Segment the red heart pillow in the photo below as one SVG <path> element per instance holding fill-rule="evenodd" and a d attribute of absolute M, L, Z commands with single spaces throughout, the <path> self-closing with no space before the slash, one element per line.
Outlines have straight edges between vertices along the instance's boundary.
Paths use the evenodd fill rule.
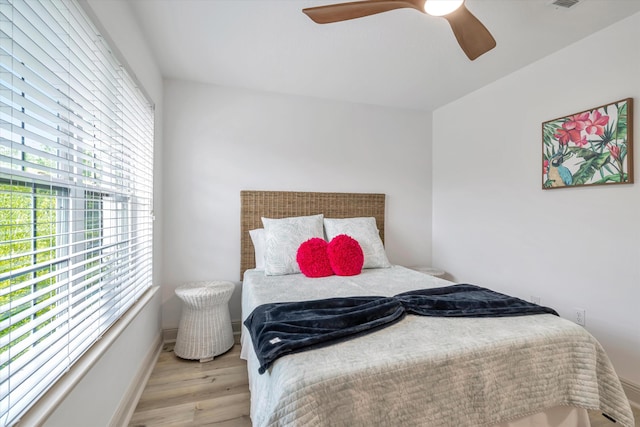
<path fill-rule="evenodd" d="M 327 242 L 321 238 L 315 237 L 303 242 L 298 249 L 296 256 L 296 259 L 300 269 L 303 274 L 308 277 L 324 277 L 333 275 L 333 271 L 329 259 L 327 252 Z"/>
<path fill-rule="evenodd" d="M 362 249 L 358 241 L 347 235 L 342 234 L 335 236 L 327 246 L 327 251 L 330 264 L 333 271 L 336 275 L 343 276 L 348 276 L 357 275 L 361 273 L 364 262 L 364 257 Z"/>

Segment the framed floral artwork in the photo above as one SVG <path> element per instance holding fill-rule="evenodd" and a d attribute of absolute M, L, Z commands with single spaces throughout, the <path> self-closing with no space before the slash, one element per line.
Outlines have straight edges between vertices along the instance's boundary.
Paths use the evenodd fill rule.
<path fill-rule="evenodd" d="M 588 110 L 542 123 L 543 159 L 542 189 L 547 189 L 593 185 L 604 185 L 633 183 L 632 138 L 632 124 L 633 98 L 627 98 Z"/>

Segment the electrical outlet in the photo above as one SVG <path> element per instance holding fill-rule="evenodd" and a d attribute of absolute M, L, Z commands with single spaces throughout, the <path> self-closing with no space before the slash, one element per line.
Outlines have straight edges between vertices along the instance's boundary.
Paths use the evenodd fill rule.
<path fill-rule="evenodd" d="M 531 302 L 535 304 L 540 305 L 540 297 L 538 296 L 531 296 L 530 299 Z"/>
<path fill-rule="evenodd" d="M 574 311 L 574 322 L 578 324 L 578 325 L 585 326 L 586 322 L 586 310 L 581 308 L 575 308 Z"/>

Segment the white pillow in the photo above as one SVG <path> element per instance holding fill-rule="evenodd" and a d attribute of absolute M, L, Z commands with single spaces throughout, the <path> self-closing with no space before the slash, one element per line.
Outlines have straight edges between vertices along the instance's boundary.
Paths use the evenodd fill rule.
<path fill-rule="evenodd" d="M 265 263 L 265 231 L 263 227 L 258 229 L 254 229 L 249 231 L 250 236 L 254 247 L 255 263 L 255 268 L 259 270 L 263 270 Z"/>
<path fill-rule="evenodd" d="M 328 241 L 331 241 L 336 235 L 345 234 L 357 240 L 363 250 L 364 256 L 364 263 L 363 268 L 386 268 L 391 267 L 385 252 L 374 217 L 361 217 L 357 218 L 334 219 L 324 218 L 324 225 Z"/>
<path fill-rule="evenodd" d="M 262 218 L 265 232 L 265 266 L 264 264 L 265 275 L 283 275 L 287 274 L 300 273 L 300 270 L 296 258 L 297 251 L 301 244 L 311 238 L 316 237 L 323 238 L 323 214 L 309 216 L 293 217 L 278 219 Z"/>

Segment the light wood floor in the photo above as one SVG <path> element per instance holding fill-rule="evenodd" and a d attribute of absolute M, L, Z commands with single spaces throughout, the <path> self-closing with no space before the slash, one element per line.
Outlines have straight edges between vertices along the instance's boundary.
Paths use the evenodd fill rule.
<path fill-rule="evenodd" d="M 205 426 L 238 427 L 251 427 L 249 412 L 250 399 L 246 363 L 240 357 L 240 345 L 236 344 L 231 350 L 209 362 L 202 363 L 180 359 L 173 352 L 173 343 L 166 343 L 161 353 L 135 410 L 129 426 L 141 427 L 172 426 L 178 427 Z"/>
<path fill-rule="evenodd" d="M 204 426 L 235 427 L 250 427 L 249 409 L 250 401 L 246 363 L 240 359 L 240 347 L 237 343 L 230 351 L 210 362 L 184 361 L 173 354 L 173 343 L 167 343 L 161 353 L 133 415 L 129 427 L 181 427 Z M 592 427 L 614 427 L 615 425 L 598 413 L 590 412 Z M 634 408 L 636 427 L 640 427 L 640 410 Z"/>

